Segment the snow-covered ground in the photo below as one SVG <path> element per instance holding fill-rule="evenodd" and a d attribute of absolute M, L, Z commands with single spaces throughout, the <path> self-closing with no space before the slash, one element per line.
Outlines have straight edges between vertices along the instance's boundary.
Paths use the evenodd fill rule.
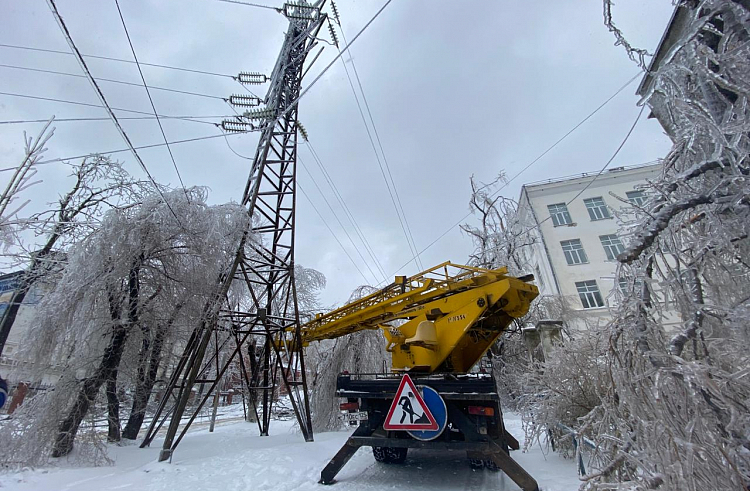
<path fill-rule="evenodd" d="M 321 470 L 348 438 L 350 431 L 320 433 L 315 436 L 315 442 L 305 443 L 293 426 L 293 421 L 272 421 L 270 437 L 259 437 L 256 425 L 236 420 L 218 425 L 214 433 L 209 433 L 204 425 L 188 434 L 176 450 L 171 463 L 158 463 L 157 458 L 162 441 L 157 438 L 149 449 L 141 449 L 136 445 L 110 447 L 109 453 L 115 465 L 106 467 L 66 468 L 63 461 L 57 468 L 16 472 L 0 475 L 0 489 L 26 491 L 192 490 L 199 491 L 255 491 L 318 490 L 336 491 L 405 489 L 412 490 L 477 490 L 514 491 L 519 489 L 506 475 L 485 470 L 471 470 L 463 452 L 416 450 L 411 448 L 405 465 L 390 465 L 375 462 L 368 446 L 360 449 L 338 475 L 336 483 L 331 487 L 317 484 Z M 573 491 L 580 485 L 573 461 L 545 452 L 537 445 L 526 453 L 512 451 L 512 456 L 534 476 L 543 491 Z M 506 413 L 507 429 L 521 440 L 522 434 L 520 417 Z"/>

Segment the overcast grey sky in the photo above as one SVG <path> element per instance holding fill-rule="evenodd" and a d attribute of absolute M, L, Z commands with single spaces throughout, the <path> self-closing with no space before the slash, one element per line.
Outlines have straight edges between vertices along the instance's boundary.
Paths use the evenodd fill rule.
<path fill-rule="evenodd" d="M 639 72 L 603 25 L 601 0 L 551 1 L 457 1 L 394 0 L 352 46 L 351 52 L 418 249 L 424 249 L 468 213 L 469 176 L 490 182 L 501 169 L 512 177 Z M 233 75 L 241 71 L 271 72 L 288 21 L 272 10 L 209 0 L 120 0 L 123 14 L 140 61 Z M 341 61 L 330 69 L 301 101 L 299 115 L 313 146 L 388 275 L 417 273 L 414 262 L 399 270 L 411 257 Z M 517 198 L 522 183 L 600 169 L 615 151 L 638 115 L 637 79 L 597 114 L 503 190 L 505 196 Z M 253 134 L 174 145 L 172 149 L 185 186 L 209 186 L 211 203 L 240 199 L 251 163 L 229 150 L 251 158 L 258 138 Z M 297 262 L 325 273 L 329 285 L 321 297 L 326 304 L 341 303 L 364 281 L 308 201 L 301 193 L 298 199 Z M 79 51 L 85 54 L 133 59 L 113 0 L 56 0 Z M 70 51 L 44 0 L 0 0 L 0 44 Z M 87 79 L 0 67 L 0 92 L 99 104 Z M 59 122 L 45 158 L 59 158 L 126 148 L 111 121 L 90 122 Z M 669 0 L 633 0 L 615 5 L 615 20 L 633 44 L 654 51 L 672 12 Z M 371 284 L 377 283 L 354 249 L 311 180 L 311 173 L 363 254 L 368 257 L 307 148 L 302 145 L 299 183 Z M 106 117 L 104 109 L 0 95 L 0 121 L 49 118 Z M 219 97 L 244 91 L 233 79 L 143 66 L 147 84 Z M 664 157 L 670 144 L 657 122 L 646 118 L 647 111 L 612 166 L 633 165 Z M 157 111 L 164 115 L 220 116 L 233 113 L 221 99 L 152 90 Z M 73 56 L 0 47 L 0 64 L 82 74 Z M 40 168 L 42 183 L 30 189 L 27 213 L 40 209 L 68 187 L 66 166 L 51 163 Z M 464 263 L 472 246 L 457 226 L 420 256 L 425 268 L 447 260 Z M 344 33 L 349 41 L 369 21 L 385 0 L 338 0 Z M 0 152 L 3 168 L 19 164 L 23 148 L 22 131 L 35 135 L 41 124 L 0 124 Z M 101 81 L 101 88 L 112 107 L 148 112 L 152 111 L 144 88 Z M 166 148 L 160 147 L 139 152 L 157 182 L 180 185 Z M 136 65 L 93 59 L 86 60 L 95 77 L 141 83 Z M 220 134 L 214 126 L 181 120 L 162 121 L 169 141 Z M 155 120 L 124 120 L 123 126 L 136 146 L 163 142 Z M 308 84 L 338 52 L 328 46 L 307 77 Z M 142 175 L 130 153 L 117 154 L 131 174 Z M 257 0 L 261 4 L 279 6 L 281 2 Z M 8 173 L 0 173 L 0 183 L 8 179 Z"/>

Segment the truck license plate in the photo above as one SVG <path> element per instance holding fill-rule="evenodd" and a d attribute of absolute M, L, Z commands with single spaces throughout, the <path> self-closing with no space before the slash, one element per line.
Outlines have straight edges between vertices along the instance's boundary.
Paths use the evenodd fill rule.
<path fill-rule="evenodd" d="M 352 413 L 345 413 L 344 415 L 346 420 L 351 422 L 352 421 L 363 421 L 368 419 L 368 417 L 367 412 L 356 412 Z"/>

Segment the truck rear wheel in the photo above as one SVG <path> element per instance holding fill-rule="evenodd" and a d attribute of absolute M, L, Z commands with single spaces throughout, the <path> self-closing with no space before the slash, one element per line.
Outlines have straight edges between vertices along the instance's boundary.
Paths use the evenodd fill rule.
<path fill-rule="evenodd" d="M 377 462 L 387 462 L 386 447 L 372 447 L 373 456 Z"/>
<path fill-rule="evenodd" d="M 406 459 L 408 448 L 382 447 L 372 447 L 373 455 L 376 461 L 380 462 L 400 464 L 404 462 Z"/>
<path fill-rule="evenodd" d="M 400 464 L 405 462 L 408 450 L 408 448 L 404 448 L 386 447 L 385 449 L 387 461 L 391 463 Z"/>

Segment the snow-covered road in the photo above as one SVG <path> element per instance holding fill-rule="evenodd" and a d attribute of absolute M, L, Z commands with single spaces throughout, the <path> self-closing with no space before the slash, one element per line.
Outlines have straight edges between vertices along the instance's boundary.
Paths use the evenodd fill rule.
<path fill-rule="evenodd" d="M 298 490 L 337 491 L 406 489 L 411 490 L 474 490 L 515 491 L 519 488 L 502 473 L 471 470 L 463 452 L 411 450 L 405 465 L 389 465 L 375 462 L 369 447 L 361 448 L 338 475 L 336 483 L 330 487 L 317 484 L 321 470 L 346 440 L 350 431 L 318 433 L 313 443 L 306 443 L 292 427 L 292 422 L 274 421 L 271 426 L 271 437 L 258 437 L 256 425 L 240 422 L 218 426 L 214 434 L 202 429 L 189 434 L 176 450 L 172 463 L 157 463 L 157 458 L 161 444 L 157 439 L 150 449 L 139 449 L 136 445 L 110 448 L 110 455 L 115 461 L 114 467 L 66 468 L 64 462 L 54 469 L 16 472 L 0 475 L 0 489 L 26 491 L 87 491 L 142 490 L 158 491 L 177 490 L 200 491 L 285 491 Z M 512 456 L 536 478 L 543 491 L 574 491 L 580 484 L 573 461 L 563 459 L 552 453 L 545 455 L 538 445 L 527 453 L 513 452 Z M 521 425 L 518 417 L 506 414 L 508 430 L 521 439 Z"/>

